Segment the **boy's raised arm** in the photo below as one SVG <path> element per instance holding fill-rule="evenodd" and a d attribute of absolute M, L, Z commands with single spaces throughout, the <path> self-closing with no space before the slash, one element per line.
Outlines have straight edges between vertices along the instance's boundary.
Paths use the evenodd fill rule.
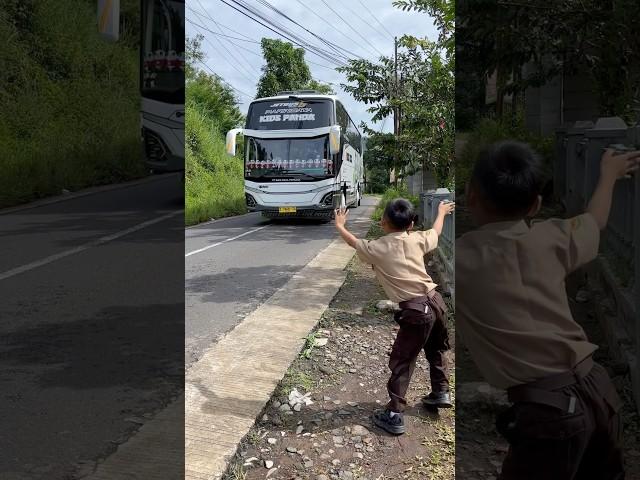
<path fill-rule="evenodd" d="M 432 227 L 436 232 L 439 237 L 442 232 L 445 217 L 450 214 L 455 210 L 455 203 L 450 201 L 440 201 L 438 208 L 438 213 Z"/>
<path fill-rule="evenodd" d="M 358 240 L 352 233 L 348 231 L 345 225 L 348 213 L 348 209 L 335 209 L 335 222 L 336 228 L 345 242 L 353 248 L 356 248 L 356 244 Z"/>
<path fill-rule="evenodd" d="M 589 203 L 586 211 L 593 216 L 601 230 L 605 228 L 607 224 L 610 212 L 614 187 L 617 180 L 625 177 L 638 170 L 640 166 L 640 151 L 629 152 L 622 154 L 615 154 L 614 150 L 608 149 L 604 154 L 601 163 L 601 170 L 599 180 L 593 195 Z"/>

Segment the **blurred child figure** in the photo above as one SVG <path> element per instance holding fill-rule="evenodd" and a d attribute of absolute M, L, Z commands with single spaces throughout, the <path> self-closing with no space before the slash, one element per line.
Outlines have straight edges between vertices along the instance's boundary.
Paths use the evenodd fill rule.
<path fill-rule="evenodd" d="M 438 214 L 431 230 L 411 232 L 416 218 L 413 206 L 408 200 L 400 198 L 388 202 L 380 223 L 386 235 L 376 240 L 358 239 L 345 228 L 347 210 L 337 210 L 335 216 L 336 227 L 345 242 L 355 249 L 360 259 L 373 266 L 376 276 L 390 300 L 399 303 L 400 310 L 394 317 L 400 328 L 391 352 L 389 364 L 391 375 L 387 385 L 390 401 L 383 412 L 376 413 L 373 419 L 375 424 L 390 433 L 397 435 L 405 433 L 403 412 L 407 403 L 405 397 L 420 352 L 424 351 L 430 366 L 431 393 L 422 400 L 427 405 L 437 408 L 447 408 L 452 406 L 449 390 L 449 383 L 444 352 L 449 349 L 448 336 L 445 322 L 446 306 L 434 283 L 425 270 L 424 256 L 436 248 L 443 226 L 445 217 L 455 209 L 454 202 L 444 202 L 439 205 Z"/>
<path fill-rule="evenodd" d="M 468 208 L 478 228 L 462 236 L 456 243 L 456 329 L 482 374 L 491 385 L 506 390 L 513 405 L 496 419 L 498 430 L 511 444 L 502 468 L 501 480 L 519 480 L 622 479 L 624 475 L 620 442 L 621 436 L 619 411 L 621 402 L 606 371 L 591 359 L 596 346 L 589 342 L 581 326 L 572 317 L 565 288 L 566 276 L 597 257 L 600 232 L 607 224 L 614 186 L 618 180 L 638 169 L 640 152 L 617 155 L 608 150 L 602 158 L 600 179 L 585 213 L 569 219 L 552 219 L 528 225 L 524 220 L 537 214 L 541 206 L 542 164 L 538 156 L 525 144 L 509 141 L 495 144 L 480 154 L 476 162 L 467 191 Z"/>

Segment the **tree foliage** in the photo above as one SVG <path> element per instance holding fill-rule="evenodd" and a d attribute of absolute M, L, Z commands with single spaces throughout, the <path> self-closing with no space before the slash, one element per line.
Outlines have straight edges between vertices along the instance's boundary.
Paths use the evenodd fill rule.
<path fill-rule="evenodd" d="M 432 13 L 441 33 L 436 42 L 407 35 L 400 38 L 397 60 L 398 83 L 395 79 L 395 63 L 392 57 L 381 57 L 377 63 L 360 59 L 350 61 L 348 66 L 340 68 L 350 83 L 342 87 L 356 99 L 368 105 L 368 110 L 372 115 L 372 122 L 378 122 L 398 111 L 400 123 L 399 135 L 393 143 L 386 141 L 381 143 L 385 158 L 397 156 L 398 161 L 391 167 L 407 175 L 426 165 L 435 173 L 438 183 L 443 186 L 451 184 L 453 176 L 453 156 L 455 120 L 454 111 L 454 72 L 453 1 L 421 1 L 394 1 L 399 8 L 419 10 L 423 14 Z M 365 132 L 374 143 L 381 134 L 365 127 Z"/>
<path fill-rule="evenodd" d="M 290 43 L 275 39 L 263 38 L 261 44 L 264 59 L 266 63 L 262 68 L 262 75 L 258 82 L 257 97 L 266 97 L 276 95 L 279 91 L 308 89 L 316 90 L 324 94 L 335 94 L 331 86 L 324 84 L 313 79 L 309 68 L 304 58 L 305 49 L 295 47 Z"/>
<path fill-rule="evenodd" d="M 570 74 L 589 72 L 596 86 L 602 115 L 627 114 L 638 97 L 640 81 L 640 40 L 635 31 L 640 21 L 640 11 L 636 0 L 601 1 L 597 0 L 562 0 L 555 2 L 532 1 L 527 2 L 469 1 L 459 2 L 458 15 L 464 20 L 457 28 L 458 57 L 462 67 L 473 64 L 477 72 L 488 76 L 497 70 L 499 94 L 516 94 L 529 88 L 542 85 L 561 73 Z M 531 66 L 523 73 L 524 65 Z M 478 96 L 469 94 L 470 99 Z"/>

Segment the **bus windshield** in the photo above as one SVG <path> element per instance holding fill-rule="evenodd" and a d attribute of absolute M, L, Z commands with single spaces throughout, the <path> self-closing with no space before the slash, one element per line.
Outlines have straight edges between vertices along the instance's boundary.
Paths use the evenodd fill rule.
<path fill-rule="evenodd" d="M 280 100 L 259 101 L 251 104 L 247 117 L 246 129 L 263 130 L 302 129 L 308 129 L 328 126 L 332 125 L 332 101 L 327 99 L 298 99 L 291 98 Z"/>
<path fill-rule="evenodd" d="M 185 23 L 184 0 L 149 0 L 143 3 L 144 36 L 142 52 L 141 85 L 141 93 L 143 97 L 174 104 L 183 104 L 185 91 L 184 86 Z"/>
<path fill-rule="evenodd" d="M 310 181 L 328 178 L 334 176 L 335 168 L 329 152 L 328 135 L 312 138 L 271 139 L 248 138 L 246 144 L 245 179 L 257 181 L 277 181 L 284 178 L 296 181 Z"/>

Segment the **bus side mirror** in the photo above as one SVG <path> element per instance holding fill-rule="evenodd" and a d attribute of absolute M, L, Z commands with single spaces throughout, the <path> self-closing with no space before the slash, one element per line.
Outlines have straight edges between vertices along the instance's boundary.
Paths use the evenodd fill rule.
<path fill-rule="evenodd" d="M 237 135 L 243 132 L 243 128 L 237 128 L 229 131 L 226 136 L 226 151 L 227 155 L 234 156 L 236 155 L 236 145 L 237 147 L 236 141 Z"/>
<path fill-rule="evenodd" d="M 341 128 L 339 125 L 335 125 L 330 128 L 329 135 L 329 140 L 330 154 L 333 155 L 338 154 L 340 150 L 340 136 Z"/>

